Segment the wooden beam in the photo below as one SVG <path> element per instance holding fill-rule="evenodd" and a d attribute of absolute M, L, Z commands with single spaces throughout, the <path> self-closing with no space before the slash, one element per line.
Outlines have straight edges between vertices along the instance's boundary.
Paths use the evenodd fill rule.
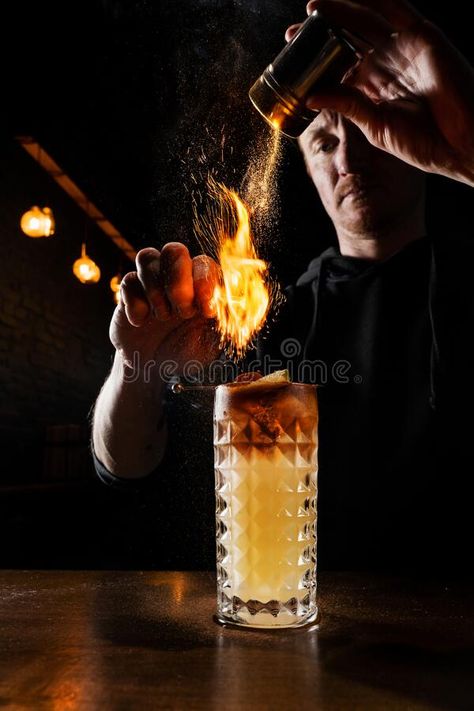
<path fill-rule="evenodd" d="M 97 223 L 97 225 L 131 261 L 135 261 L 136 251 L 133 247 L 104 215 L 87 197 L 71 178 L 66 174 L 40 144 L 31 137 L 25 136 L 19 136 L 15 138 L 19 143 L 39 164 L 93 221 Z"/>

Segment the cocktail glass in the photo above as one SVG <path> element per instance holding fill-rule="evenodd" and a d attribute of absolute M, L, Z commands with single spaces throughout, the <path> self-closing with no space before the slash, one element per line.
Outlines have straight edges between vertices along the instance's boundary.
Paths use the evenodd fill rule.
<path fill-rule="evenodd" d="M 249 627 L 270 628 L 296 627 L 316 621 L 318 611 L 316 601 L 317 437 L 318 412 L 316 386 L 297 383 L 267 382 L 263 379 L 248 383 L 234 383 L 217 386 L 214 405 L 214 432 L 217 544 L 217 618 L 220 622 Z"/>

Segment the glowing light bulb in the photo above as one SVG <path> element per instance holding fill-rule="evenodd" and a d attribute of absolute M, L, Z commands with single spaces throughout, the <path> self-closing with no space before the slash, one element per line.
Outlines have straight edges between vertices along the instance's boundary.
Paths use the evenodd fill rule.
<path fill-rule="evenodd" d="M 119 273 L 113 277 L 111 279 L 109 283 L 111 291 L 113 292 L 114 300 L 117 305 L 120 301 L 120 288 L 122 277 Z"/>
<path fill-rule="evenodd" d="M 55 230 L 55 223 L 53 214 L 51 209 L 48 207 L 39 208 L 38 206 L 33 206 L 30 210 L 23 214 L 20 224 L 22 230 L 28 237 L 37 238 L 52 236 Z"/>
<path fill-rule="evenodd" d="M 101 273 L 99 268 L 95 262 L 87 256 L 85 249 L 85 244 L 82 244 L 81 257 L 74 262 L 73 267 L 73 273 L 81 283 L 96 283 L 99 281 Z"/>

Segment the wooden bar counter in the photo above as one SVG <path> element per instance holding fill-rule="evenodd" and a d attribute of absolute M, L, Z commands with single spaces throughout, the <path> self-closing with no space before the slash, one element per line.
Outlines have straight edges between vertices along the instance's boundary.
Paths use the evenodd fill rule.
<path fill-rule="evenodd" d="M 473 587 L 467 583 L 417 581 L 365 574 L 323 573 L 319 574 L 319 601 L 322 617 L 318 628 L 289 631 L 252 631 L 221 627 L 212 620 L 215 607 L 215 577 L 210 572 L 0 571 L 0 708 L 55 711 L 177 709 L 273 710 L 310 709 L 405 711 L 430 709 L 462 711 L 474 708 L 474 674 Z"/>

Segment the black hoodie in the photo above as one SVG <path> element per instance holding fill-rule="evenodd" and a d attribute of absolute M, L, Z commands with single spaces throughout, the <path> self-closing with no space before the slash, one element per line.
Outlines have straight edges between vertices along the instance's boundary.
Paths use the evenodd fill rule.
<path fill-rule="evenodd" d="M 468 439 L 462 401 L 460 384 L 450 388 L 461 352 L 472 368 L 472 354 L 466 355 L 466 312 L 472 313 L 472 297 L 455 250 L 426 238 L 414 241 L 387 260 L 375 261 L 344 257 L 332 247 L 311 262 L 306 272 L 286 292 L 287 300 L 271 338 L 260 344 L 259 357 L 270 354 L 273 367 L 289 367 L 294 379 L 319 383 L 318 396 L 320 409 L 319 442 L 318 556 L 322 568 L 392 568 L 429 569 L 441 562 L 453 568 L 461 550 L 460 537 L 472 533 L 462 509 L 470 488 Z M 465 310 L 461 294 L 468 295 L 469 306 Z"/>
<path fill-rule="evenodd" d="M 380 262 L 343 257 L 333 247 L 312 261 L 304 274 L 286 290 L 286 301 L 267 338 L 260 338 L 258 353 L 261 369 L 291 368 L 293 379 L 318 383 L 319 414 L 318 565 L 324 569 L 404 569 L 434 573 L 442 569 L 466 573 L 465 556 L 469 555 L 472 538 L 471 497 L 474 472 L 470 456 L 472 419 L 470 415 L 473 355 L 467 351 L 469 331 L 474 325 L 470 279 L 472 249 L 446 242 L 437 244 L 425 237 L 412 243 L 390 258 Z M 143 564 L 185 568 L 214 567 L 213 515 L 212 401 L 198 411 L 176 397 L 169 404 L 170 441 L 163 464 L 143 482 L 118 480 L 95 459 L 97 472 L 104 482 L 137 495 L 136 542 L 129 541 L 130 554 L 138 560 L 148 551 Z"/>

